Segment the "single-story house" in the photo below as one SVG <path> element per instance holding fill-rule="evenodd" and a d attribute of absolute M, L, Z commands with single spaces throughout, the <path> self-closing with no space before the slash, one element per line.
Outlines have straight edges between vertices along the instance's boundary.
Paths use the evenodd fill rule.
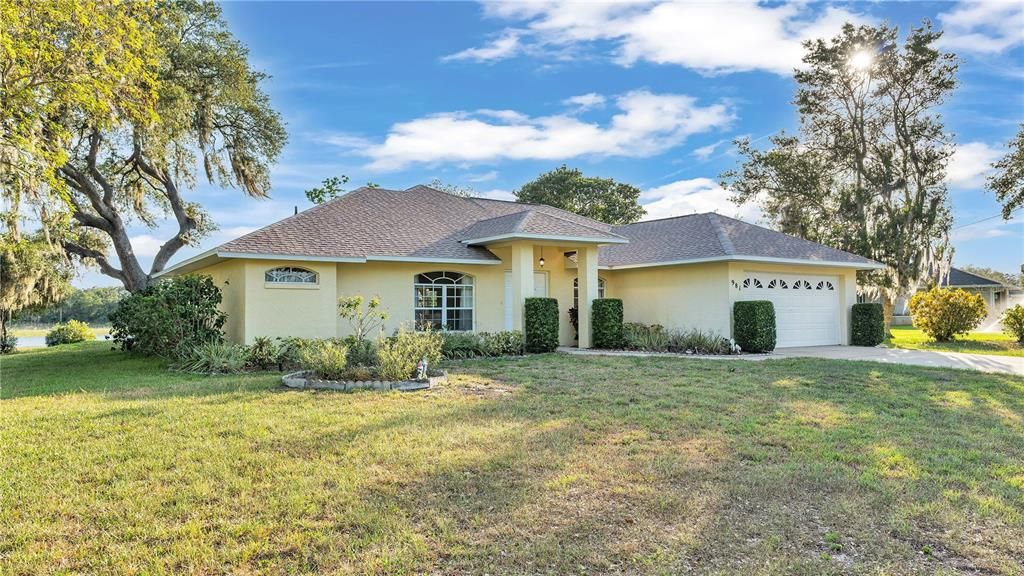
<path fill-rule="evenodd" d="M 713 213 L 699 214 L 614 226 L 548 206 L 451 195 L 425 186 L 416 186 L 403 191 L 374 188 L 360 188 L 169 267 L 163 274 L 201 273 L 212 276 L 223 291 L 227 337 L 241 343 L 262 336 L 334 337 L 347 335 L 350 326 L 335 311 L 340 295 L 378 296 L 390 315 L 384 329 L 390 332 L 402 325 L 428 325 L 447 330 L 499 331 L 522 328 L 525 297 L 546 296 L 559 300 L 561 345 L 572 345 L 575 340 L 568 309 L 579 306 L 579 347 L 591 346 L 590 302 L 599 296 L 622 299 L 625 320 L 732 335 L 732 304 L 739 300 L 772 300 L 776 307 L 779 347 L 848 344 L 850 308 L 857 298 L 856 271 L 882 267 L 872 260 Z"/>

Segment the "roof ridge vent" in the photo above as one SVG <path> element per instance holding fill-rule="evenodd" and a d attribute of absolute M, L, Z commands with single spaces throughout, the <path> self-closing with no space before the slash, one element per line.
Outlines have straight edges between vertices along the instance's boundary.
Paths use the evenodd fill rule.
<path fill-rule="evenodd" d="M 736 253 L 735 247 L 722 227 L 718 214 L 710 211 L 707 216 L 714 229 L 724 252 L 728 255 L 735 255 Z"/>

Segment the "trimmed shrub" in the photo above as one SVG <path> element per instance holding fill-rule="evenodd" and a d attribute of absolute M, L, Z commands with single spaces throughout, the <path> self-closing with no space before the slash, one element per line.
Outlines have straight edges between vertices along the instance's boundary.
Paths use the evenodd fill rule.
<path fill-rule="evenodd" d="M 121 300 L 116 311 L 111 316 L 111 338 L 125 351 L 133 350 L 146 354 L 178 359 L 187 357 L 196 343 L 223 342 L 222 328 L 227 316 L 217 308 L 222 298 L 221 291 L 209 276 L 188 275 L 163 280 L 138 293 L 132 294 Z"/>
<path fill-rule="evenodd" d="M 327 380 L 338 380 L 342 378 L 346 368 L 348 348 L 340 341 L 332 339 L 330 340 L 313 340 L 300 351 L 300 363 L 304 369 L 311 371 L 320 378 Z"/>
<path fill-rule="evenodd" d="M 433 365 L 440 361 L 442 357 L 443 338 L 440 333 L 430 330 L 419 332 L 409 331 L 403 326 L 394 337 L 382 339 L 378 344 L 379 376 L 385 380 L 399 381 L 411 379 L 415 376 L 417 366 L 422 359 L 426 360 L 429 365 Z"/>
<path fill-rule="evenodd" d="M 232 374 L 242 372 L 248 364 L 249 352 L 245 346 L 230 343 L 214 342 L 208 342 L 199 344 L 191 348 L 187 356 L 177 362 L 175 368 L 183 371 L 202 374 Z"/>
<path fill-rule="evenodd" d="M 879 303 L 857 303 L 852 306 L 851 317 L 851 343 L 856 346 L 876 346 L 884 341 L 885 335 L 883 306 Z"/>
<path fill-rule="evenodd" d="M 1002 318 L 1003 331 L 1008 335 L 1015 338 L 1020 343 L 1024 343 L 1024 306 L 1018 304 L 1006 310 Z"/>
<path fill-rule="evenodd" d="M 623 344 L 623 305 L 621 299 L 609 298 L 592 300 L 592 322 L 593 344 L 596 348 L 611 349 L 621 348 Z"/>
<path fill-rule="evenodd" d="M 979 295 L 960 289 L 950 289 L 934 288 L 926 292 L 918 292 L 910 299 L 910 309 L 914 326 L 922 330 L 926 335 L 939 342 L 952 340 L 958 335 L 967 333 L 978 326 L 988 314 L 984 299 Z"/>
<path fill-rule="evenodd" d="M 543 353 L 552 352 L 557 348 L 559 339 L 559 324 L 558 303 L 555 298 L 547 298 L 531 297 L 525 299 L 524 316 L 524 324 L 525 348 L 528 353 Z"/>
<path fill-rule="evenodd" d="M 45 339 L 46 346 L 53 346 L 95 340 L 95 333 L 90 329 L 86 323 L 76 320 L 70 320 L 66 323 L 56 325 L 48 332 Z"/>
<path fill-rule="evenodd" d="M 774 307 L 770 301 L 739 301 L 734 304 L 734 332 L 736 341 L 743 351 L 757 353 L 764 353 L 774 351 L 776 344 L 776 321 Z"/>

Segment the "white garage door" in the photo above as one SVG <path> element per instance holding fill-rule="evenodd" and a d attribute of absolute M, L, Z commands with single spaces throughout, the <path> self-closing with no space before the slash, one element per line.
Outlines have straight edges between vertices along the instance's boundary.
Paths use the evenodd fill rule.
<path fill-rule="evenodd" d="M 791 275 L 760 273 L 748 273 L 741 282 L 739 300 L 767 300 L 773 303 L 776 315 L 777 335 L 777 347 L 835 345 L 840 343 L 840 317 L 839 278 L 834 276 Z"/>

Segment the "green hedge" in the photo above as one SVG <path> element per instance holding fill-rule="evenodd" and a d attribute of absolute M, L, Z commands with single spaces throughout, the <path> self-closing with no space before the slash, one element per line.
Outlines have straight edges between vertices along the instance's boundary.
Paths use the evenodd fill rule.
<path fill-rule="evenodd" d="M 735 340 L 744 352 L 761 353 L 773 351 L 776 345 L 776 322 L 773 304 L 769 301 L 742 301 L 734 303 L 734 328 Z"/>
<path fill-rule="evenodd" d="M 876 346 L 884 341 L 884 317 L 882 303 L 856 303 L 852 307 L 851 327 L 852 325 L 851 344 L 858 346 Z"/>
<path fill-rule="evenodd" d="M 525 299 L 524 320 L 524 331 L 526 351 L 530 353 L 543 353 L 555 351 L 559 341 L 559 322 L 558 303 L 555 298 L 542 298 L 532 297 Z"/>
<path fill-rule="evenodd" d="M 623 330 L 623 305 L 621 299 L 606 298 L 592 300 L 592 324 L 593 344 L 595 348 L 612 349 L 622 348 L 624 339 Z"/>

